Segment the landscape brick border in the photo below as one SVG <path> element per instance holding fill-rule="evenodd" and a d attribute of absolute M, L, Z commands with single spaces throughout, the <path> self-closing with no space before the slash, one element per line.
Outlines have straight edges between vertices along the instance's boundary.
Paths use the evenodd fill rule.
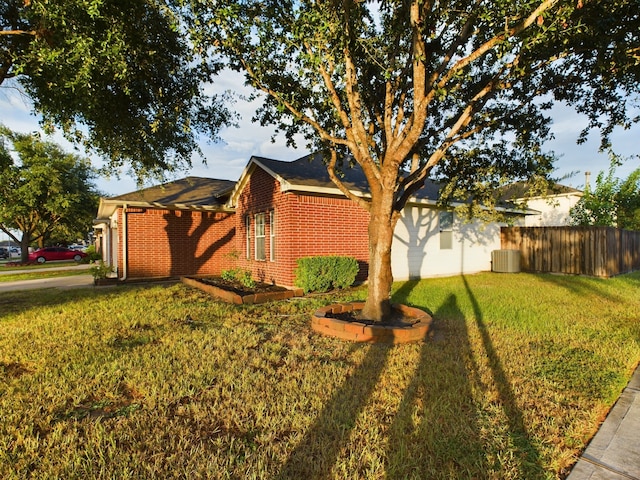
<path fill-rule="evenodd" d="M 432 322 L 432 317 L 420 309 L 400 304 L 394 304 L 393 308 L 400 311 L 406 316 L 414 320 L 415 324 L 404 326 L 368 324 L 341 320 L 326 315 L 331 314 L 347 313 L 356 310 L 362 310 L 364 302 L 345 303 L 328 305 L 317 310 L 312 317 L 311 324 L 313 330 L 321 334 L 355 342 L 382 343 L 396 344 L 422 341 L 426 339 Z"/>
<path fill-rule="evenodd" d="M 181 277 L 182 283 L 192 287 L 197 288 L 225 302 L 236 304 L 258 304 L 273 301 L 289 299 L 290 298 L 303 296 L 303 289 L 288 290 L 276 292 L 260 293 L 241 296 L 235 293 L 219 288 L 215 286 L 206 284 L 193 277 Z"/>

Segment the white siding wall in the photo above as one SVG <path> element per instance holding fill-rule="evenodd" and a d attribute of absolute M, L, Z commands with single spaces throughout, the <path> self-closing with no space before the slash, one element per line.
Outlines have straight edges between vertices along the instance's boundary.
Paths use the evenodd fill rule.
<path fill-rule="evenodd" d="M 525 221 L 525 226 L 529 227 L 538 226 L 564 226 L 569 225 L 569 214 L 570 210 L 579 200 L 581 196 L 574 194 L 555 196 L 549 199 L 539 198 L 532 199 L 527 202 L 528 208 L 542 212 L 538 215 L 527 215 Z"/>
<path fill-rule="evenodd" d="M 454 216 L 453 237 L 453 249 L 440 249 L 438 217 L 438 209 L 426 207 L 407 206 L 396 227 L 392 252 L 392 267 L 394 280 L 400 280 L 472 273 L 491 270 L 491 251 L 500 248 L 500 225 L 495 223 L 486 225 L 481 222 L 464 223 Z"/>

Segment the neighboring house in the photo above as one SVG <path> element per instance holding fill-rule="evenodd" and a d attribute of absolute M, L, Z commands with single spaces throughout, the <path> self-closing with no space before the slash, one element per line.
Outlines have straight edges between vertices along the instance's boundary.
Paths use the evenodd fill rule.
<path fill-rule="evenodd" d="M 200 274 L 220 274 L 233 250 L 235 234 L 235 217 L 233 211 L 224 206 L 236 182 L 196 177 L 188 177 L 181 180 L 106 199 L 101 198 L 95 227 L 98 232 L 97 245 L 106 263 L 113 266 L 119 279 L 131 279 L 169 277 Z"/>
<path fill-rule="evenodd" d="M 117 277 L 126 279 L 188 275 L 218 275 L 224 269 L 239 268 L 250 270 L 255 278 L 265 282 L 288 286 L 294 285 L 297 259 L 307 256 L 339 254 L 355 257 L 360 265 L 359 279 L 366 279 L 368 263 L 368 212 L 346 198 L 331 181 L 319 155 L 308 155 L 292 162 L 286 162 L 253 156 L 237 183 L 193 177 L 100 201 L 99 212 L 103 257 L 109 264 L 117 266 Z M 500 248 L 500 223 L 464 222 L 452 211 L 437 207 L 439 186 L 428 180 L 406 206 L 397 225 L 392 250 L 393 279 L 399 280 L 485 271 L 491 269 L 491 252 Z M 355 195 L 368 196 L 366 179 L 359 168 L 347 168 L 342 175 L 343 182 Z M 512 210 L 513 214 L 522 218 L 525 213 L 539 213 Z"/>
<path fill-rule="evenodd" d="M 565 226 L 570 225 L 570 210 L 580 199 L 583 195 L 582 191 L 566 186 L 558 184 L 551 187 L 545 196 L 529 196 L 529 188 L 526 183 L 518 182 L 506 188 L 504 193 L 501 198 L 508 201 L 522 201 L 526 199 L 527 209 L 529 210 L 529 214 L 523 217 L 525 223 L 520 223 L 519 226 L 533 227 L 544 226 Z"/>

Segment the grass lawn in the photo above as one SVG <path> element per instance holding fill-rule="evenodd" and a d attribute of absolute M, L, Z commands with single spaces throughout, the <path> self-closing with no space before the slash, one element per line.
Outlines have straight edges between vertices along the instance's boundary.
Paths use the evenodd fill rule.
<path fill-rule="evenodd" d="M 65 277 L 79 275 L 86 275 L 90 273 L 89 270 L 62 270 L 58 271 L 34 270 L 27 273 L 8 273 L 0 275 L 0 283 L 4 282 L 8 282 L 39 279 L 61 277 Z"/>
<path fill-rule="evenodd" d="M 34 272 L 45 271 L 50 268 L 63 268 L 61 267 L 69 268 L 78 266 L 80 264 L 72 260 L 66 261 L 54 261 L 46 262 L 41 264 L 36 262 L 28 264 L 18 265 L 7 265 L 21 260 L 18 258 L 13 258 L 12 260 L 0 261 L 0 268 L 2 272 L 30 270 Z"/>
<path fill-rule="evenodd" d="M 182 285 L 55 291 L 0 293 L 0 478 L 88 478 L 425 479 L 454 478 L 531 479 L 564 477 L 627 382 L 640 357 L 640 273 L 607 280 L 564 276 L 517 274 L 482 274 L 395 284 L 394 299 L 431 311 L 435 318 L 432 338 L 423 343 L 392 346 L 351 344 L 311 333 L 309 316 L 316 307 L 337 300 L 364 298 L 364 289 L 340 295 L 311 297 L 259 306 L 229 306 Z"/>

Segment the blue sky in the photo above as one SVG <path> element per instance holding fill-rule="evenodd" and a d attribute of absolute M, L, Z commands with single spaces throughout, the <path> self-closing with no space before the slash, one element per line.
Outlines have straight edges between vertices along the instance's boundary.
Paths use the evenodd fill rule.
<path fill-rule="evenodd" d="M 177 174 L 176 179 L 189 175 L 231 180 L 237 180 L 252 155 L 262 156 L 284 160 L 293 160 L 307 154 L 306 150 L 293 150 L 287 147 L 283 138 L 277 138 L 275 144 L 271 142 L 271 128 L 250 123 L 256 105 L 238 103 L 235 107 L 241 118 L 239 128 L 226 128 L 221 134 L 223 142 L 214 144 L 201 143 L 207 163 L 203 164 L 199 158 L 194 158 L 192 169 Z M 555 140 L 546 145 L 547 150 L 553 150 L 560 158 L 556 164 L 558 177 L 577 172 L 573 177 L 563 180 L 564 184 L 583 189 L 585 171 L 592 172 L 592 182 L 598 172 L 608 169 L 609 163 L 607 155 L 598 152 L 599 137 L 597 132 L 593 132 L 587 144 L 577 145 L 576 140 L 581 130 L 586 124 L 586 119 L 567 107 L 559 106 L 552 111 Z M 33 115 L 29 100 L 20 95 L 14 88 L 3 86 L 0 90 L 0 122 L 12 130 L 20 132 L 40 131 L 37 116 Z M 640 154 L 640 124 L 627 131 L 617 129 L 612 138 L 615 151 L 626 157 Z M 120 177 L 100 178 L 97 183 L 99 189 L 109 195 L 117 195 L 137 190 L 136 182 L 125 172 L 121 172 Z M 234 73 L 216 79 L 216 90 L 222 91 L 235 88 L 244 82 Z M 616 171 L 617 176 L 624 178 L 634 169 L 640 167 L 640 159 L 632 158 Z M 59 133 L 50 138 L 69 152 L 74 152 L 74 146 L 66 141 Z M 102 166 L 102 160 L 92 157 L 95 166 Z"/>

